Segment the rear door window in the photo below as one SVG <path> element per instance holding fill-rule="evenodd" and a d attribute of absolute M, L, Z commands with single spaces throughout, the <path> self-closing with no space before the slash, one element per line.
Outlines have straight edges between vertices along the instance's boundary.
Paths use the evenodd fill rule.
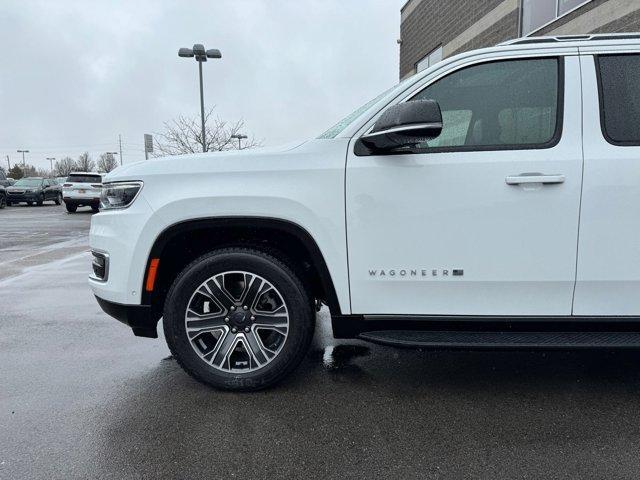
<path fill-rule="evenodd" d="M 596 60 L 600 100 L 601 129 L 608 142 L 614 145 L 627 146 L 640 145 L 640 54 L 625 54 L 623 55 L 606 55 L 598 56 Z"/>

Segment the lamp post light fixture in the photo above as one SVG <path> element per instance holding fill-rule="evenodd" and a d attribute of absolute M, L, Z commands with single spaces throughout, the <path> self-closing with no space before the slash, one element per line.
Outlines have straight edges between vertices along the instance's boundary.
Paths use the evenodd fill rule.
<path fill-rule="evenodd" d="M 17 150 L 17 153 L 22 153 L 23 165 L 23 169 L 26 166 L 25 161 L 25 153 L 29 153 L 29 150 Z"/>
<path fill-rule="evenodd" d="M 241 140 L 249 138 L 246 136 L 248 135 L 240 134 L 235 134 L 230 137 L 238 140 L 238 150 L 241 150 Z"/>
<path fill-rule="evenodd" d="M 47 157 L 46 159 L 50 161 L 50 169 L 53 174 L 53 161 L 57 160 L 56 159 L 55 157 Z"/>
<path fill-rule="evenodd" d="M 194 44 L 192 49 L 186 48 L 180 48 L 178 53 L 179 57 L 190 58 L 194 58 L 198 62 L 199 70 L 200 95 L 202 139 L 203 152 L 207 152 L 207 148 L 205 130 L 204 108 L 203 89 L 202 63 L 207 61 L 208 58 L 214 59 L 218 59 L 222 58 L 221 52 L 217 49 L 213 49 L 205 50 L 205 47 L 201 44 Z"/>

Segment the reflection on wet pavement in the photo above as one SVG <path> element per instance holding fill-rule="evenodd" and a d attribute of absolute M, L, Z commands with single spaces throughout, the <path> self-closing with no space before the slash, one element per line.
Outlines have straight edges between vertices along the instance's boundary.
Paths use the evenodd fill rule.
<path fill-rule="evenodd" d="M 329 345 L 325 347 L 322 356 L 323 365 L 327 371 L 338 371 L 346 367 L 351 366 L 351 361 L 356 358 L 369 355 L 370 351 L 370 348 L 365 346 L 357 345 L 339 344 L 341 345 Z"/>

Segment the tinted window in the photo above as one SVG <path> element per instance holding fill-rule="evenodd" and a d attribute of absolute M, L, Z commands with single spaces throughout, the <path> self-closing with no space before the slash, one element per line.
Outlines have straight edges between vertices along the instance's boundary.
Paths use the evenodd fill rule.
<path fill-rule="evenodd" d="M 610 143 L 621 145 L 640 145 L 640 55 L 615 55 L 599 56 L 598 63 L 600 90 L 601 122 L 604 135 Z"/>
<path fill-rule="evenodd" d="M 426 143 L 423 147 L 466 147 L 470 149 L 474 147 L 521 148 L 550 145 L 559 130 L 558 120 L 559 90 L 559 60 L 549 59 L 517 60 L 495 62 L 465 68 L 439 80 L 416 95 L 412 100 L 435 99 L 440 105 L 443 117 L 443 131 L 439 137 Z"/>
<path fill-rule="evenodd" d="M 71 174 L 73 175 L 69 175 L 66 181 L 72 183 L 102 183 L 102 178 L 98 175 L 75 175 Z"/>

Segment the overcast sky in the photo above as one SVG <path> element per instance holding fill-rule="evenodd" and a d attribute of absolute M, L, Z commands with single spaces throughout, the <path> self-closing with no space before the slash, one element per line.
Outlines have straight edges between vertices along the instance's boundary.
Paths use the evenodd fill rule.
<path fill-rule="evenodd" d="M 398 45 L 400 9 L 405 0 L 318 0 L 100 1 L 55 1 L 3 0 L 0 12 L 0 146 L 1 164 L 6 168 L 6 155 L 10 155 L 11 163 L 21 159 L 16 149 L 30 149 L 26 162 L 41 167 L 49 166 L 46 157 L 74 156 L 88 149 L 94 159 L 102 152 L 117 149 L 118 134 L 122 134 L 125 163 L 143 159 L 143 134 L 161 131 L 163 122 L 181 114 L 199 114 L 197 62 L 176 57 L 178 48 L 199 43 L 222 50 L 223 58 L 204 64 L 206 106 L 216 106 L 217 115 L 226 120 L 245 119 L 247 132 L 269 145 L 316 136 L 340 118 L 398 81 Z"/>

